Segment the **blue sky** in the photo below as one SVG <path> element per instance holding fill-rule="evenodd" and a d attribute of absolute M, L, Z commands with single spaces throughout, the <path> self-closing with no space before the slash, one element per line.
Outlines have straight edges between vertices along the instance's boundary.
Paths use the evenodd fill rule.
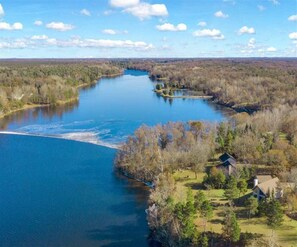
<path fill-rule="evenodd" d="M 0 0 L 0 58 L 104 58 L 131 57 L 297 57 L 297 0 L 85 0 L 81 1 L 75 0 L 25 0 Z"/>

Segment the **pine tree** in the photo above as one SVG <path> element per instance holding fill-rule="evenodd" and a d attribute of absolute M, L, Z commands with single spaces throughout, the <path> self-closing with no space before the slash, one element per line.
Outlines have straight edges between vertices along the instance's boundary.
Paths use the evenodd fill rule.
<path fill-rule="evenodd" d="M 240 238 L 240 233 L 241 231 L 238 223 L 235 214 L 231 208 L 227 209 L 225 217 L 223 223 L 223 229 L 222 227 L 223 236 L 228 240 L 233 242 L 237 242 Z"/>
<path fill-rule="evenodd" d="M 269 202 L 267 212 L 266 211 L 267 220 L 267 225 L 271 226 L 272 228 L 276 228 L 282 225 L 283 219 L 284 214 L 283 213 L 280 202 L 274 199 L 273 199 Z"/>
<path fill-rule="evenodd" d="M 252 196 L 250 197 L 246 200 L 246 205 L 248 212 L 248 214 L 249 218 L 254 215 L 258 212 L 258 208 L 259 204 L 257 198 L 256 198 Z"/>

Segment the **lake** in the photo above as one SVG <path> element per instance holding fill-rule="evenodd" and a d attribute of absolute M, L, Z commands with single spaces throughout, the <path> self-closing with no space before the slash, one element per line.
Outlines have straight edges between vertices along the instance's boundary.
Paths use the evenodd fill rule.
<path fill-rule="evenodd" d="M 128 70 L 120 77 L 102 79 L 94 86 L 80 90 L 80 98 L 78 103 L 64 106 L 36 108 L 18 112 L 0 120 L 2 131 L 16 132 L 24 135 L 0 134 L 0 246 L 146 246 L 148 231 L 145 212 L 149 191 L 144 185 L 116 174 L 113 168 L 113 161 L 116 150 L 110 148 L 120 144 L 142 124 L 151 125 L 173 121 L 203 120 L 214 122 L 222 121 L 225 117 L 221 108 L 205 100 L 195 99 L 164 99 L 153 92 L 155 83 L 150 80 L 146 72 L 141 71 Z"/>

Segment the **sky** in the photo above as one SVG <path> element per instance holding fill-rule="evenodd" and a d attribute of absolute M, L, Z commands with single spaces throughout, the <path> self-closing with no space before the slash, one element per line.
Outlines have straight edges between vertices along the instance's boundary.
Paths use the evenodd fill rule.
<path fill-rule="evenodd" d="M 136 57 L 140 58 L 181 57 L 297 57 L 297 0 L 80 0 L 0 0 L 0 58 L 121 58 Z"/>

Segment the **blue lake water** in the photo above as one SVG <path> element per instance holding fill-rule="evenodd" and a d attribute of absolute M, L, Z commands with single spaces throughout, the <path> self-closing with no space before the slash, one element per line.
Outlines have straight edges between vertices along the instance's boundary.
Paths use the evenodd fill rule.
<path fill-rule="evenodd" d="M 142 124 L 153 125 L 170 121 L 186 121 L 191 120 L 220 121 L 225 117 L 220 108 L 204 100 L 183 99 L 166 100 L 153 93 L 154 83 L 148 77 L 146 72 L 128 70 L 122 77 L 103 79 L 94 86 L 81 90 L 79 103 L 65 106 L 38 108 L 18 112 L 0 120 L 0 128 L 6 131 L 19 132 L 37 136 L 29 136 L 0 134 L 0 246 L 147 246 L 146 237 L 148 233 L 145 212 L 148 190 L 141 184 L 117 175 L 113 170 L 113 162 L 115 150 L 103 146 L 71 141 L 66 139 L 76 140 L 109 146 L 117 145 Z M 50 136 L 64 139 L 48 138 L 44 136 Z"/>
<path fill-rule="evenodd" d="M 146 72 L 139 71 L 127 70 L 123 76 L 110 79 L 103 79 L 97 84 L 90 88 L 81 90 L 79 103 L 73 105 L 56 107 L 31 109 L 26 111 L 19 112 L 4 119 L 0 125 L 6 129 L 33 134 L 50 135 L 74 139 L 97 142 L 103 144 L 117 144 L 124 141 L 127 136 L 131 134 L 142 124 L 153 125 L 170 121 L 206 120 L 207 121 L 221 121 L 224 117 L 219 107 L 204 100 L 190 99 L 175 99 L 171 100 L 163 98 L 153 92 L 154 84 L 148 77 Z"/>

